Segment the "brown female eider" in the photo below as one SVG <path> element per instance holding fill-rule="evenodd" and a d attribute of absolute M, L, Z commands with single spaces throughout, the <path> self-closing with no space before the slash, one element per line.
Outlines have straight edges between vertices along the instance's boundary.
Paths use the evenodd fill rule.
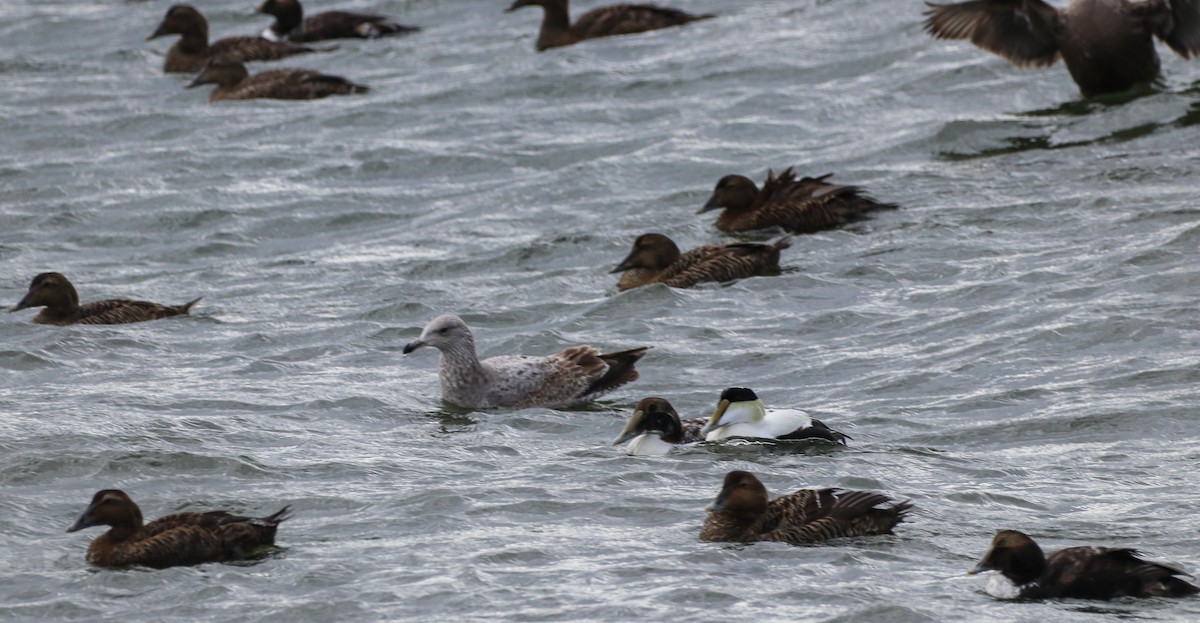
<path fill-rule="evenodd" d="M 888 496 L 878 493 L 833 488 L 800 490 L 769 501 L 766 488 L 753 474 L 743 471 L 730 471 L 726 476 L 720 493 L 707 508 L 709 513 L 700 531 L 700 539 L 706 541 L 736 542 L 779 541 L 794 544 L 802 544 L 842 537 L 891 534 L 894 527 L 905 518 L 912 505 L 907 500 L 882 508 L 877 507 L 892 500 Z"/>
<path fill-rule="evenodd" d="M 99 525 L 108 525 L 110 529 L 90 543 L 87 554 L 87 561 L 101 567 L 143 566 L 157 568 L 234 560 L 252 555 L 256 549 L 273 545 L 278 525 L 289 517 L 288 505 L 270 516 L 259 518 L 235 516 L 225 511 L 189 512 L 167 515 L 144 525 L 140 509 L 125 492 L 118 490 L 102 490 L 95 494 L 90 504 L 67 532 L 72 532 Z"/>
<path fill-rule="evenodd" d="M 778 272 L 780 251 L 790 246 L 792 238 L 785 236 L 770 244 L 734 243 L 704 246 L 682 253 L 674 242 L 666 236 L 658 233 L 646 233 L 637 238 L 630 253 L 611 273 L 623 272 L 618 283 L 619 289 L 625 290 L 654 283 L 662 283 L 671 287 L 688 288 L 703 282 L 723 282 Z"/>
<path fill-rule="evenodd" d="M 188 4 L 177 4 L 170 8 L 157 28 L 146 40 L 173 34 L 181 35 L 181 39 L 171 46 L 166 55 L 163 72 L 199 72 L 208 58 L 225 53 L 237 53 L 244 61 L 257 61 L 278 60 L 292 55 L 319 51 L 312 47 L 269 41 L 260 37 L 237 36 L 219 39 L 210 45 L 208 41 L 208 23 L 198 10 Z"/>
<path fill-rule="evenodd" d="M 667 400 L 657 397 L 647 397 L 638 402 L 632 415 L 621 432 L 612 442 L 614 446 L 630 441 L 625 452 L 630 455 L 663 455 L 679 445 L 694 443 L 705 440 L 700 430 L 707 422 L 706 418 L 681 420 L 674 408 Z"/>
<path fill-rule="evenodd" d="M 264 38 L 274 41 L 306 42 L 342 38 L 363 38 L 370 39 L 419 31 L 419 27 L 400 25 L 383 16 L 341 11 L 327 11 L 305 18 L 299 0 L 264 0 L 256 11 L 276 17 L 272 25 L 261 34 Z"/>
<path fill-rule="evenodd" d="M 863 195 L 857 186 L 833 184 L 826 181 L 832 174 L 797 180 L 791 167 L 776 176 L 770 169 L 761 190 L 750 178 L 739 175 L 727 175 L 719 180 L 711 196 L 697 214 L 723 208 L 715 223 L 717 228 L 726 232 L 739 232 L 776 227 L 798 234 L 815 232 L 840 226 L 873 211 L 897 208 L 892 204 L 880 203 Z"/>
<path fill-rule="evenodd" d="M 602 37 L 637 33 L 686 24 L 690 22 L 715 17 L 711 14 L 693 15 L 677 9 L 647 4 L 621 4 L 595 9 L 584 14 L 572 25 L 569 18 L 568 0 L 516 0 L 506 11 L 511 12 L 526 6 L 542 6 L 543 18 L 536 45 L 538 51 L 574 44 L 582 40 Z"/>
<path fill-rule="evenodd" d="M 935 38 L 955 40 L 968 39 L 978 47 L 999 55 L 1018 67 L 1042 67 L 1053 65 L 1061 55 L 1070 74 L 1085 97 L 1128 90 L 1140 84 L 1150 83 L 1159 75 L 1160 62 L 1152 37 L 1158 37 L 1185 59 L 1200 52 L 1200 4 L 1190 0 L 1151 0 L 1137 3 L 1126 0 L 1075 0 L 1061 11 L 1041 0 L 973 0 L 955 4 L 928 4 L 926 31 Z"/>
<path fill-rule="evenodd" d="M 1152 597 L 1157 596 L 1180 597 L 1200 593 L 1200 588 L 1178 577 L 1186 573 L 1169 566 L 1142 559 L 1134 549 L 1081 546 L 1063 549 L 1047 557 L 1032 538 L 1018 531 L 1005 530 L 997 533 L 983 559 L 969 573 L 973 574 L 993 570 L 1001 572 L 1017 589 L 1015 597 L 1024 599 L 1073 598 L 1106 600 L 1122 597 Z M 1013 594 L 993 594 L 998 597 L 1011 598 Z"/>
<path fill-rule="evenodd" d="M 146 321 L 187 314 L 202 298 L 197 298 L 181 305 L 169 306 L 148 302 L 117 299 L 91 302 L 81 305 L 75 288 L 66 277 L 59 273 L 47 272 L 34 277 L 25 296 L 8 311 L 13 312 L 32 307 L 46 307 L 32 319 L 36 323 L 59 325 L 82 324 L 119 324 Z"/>
<path fill-rule="evenodd" d="M 209 103 L 225 100 L 242 100 L 260 98 L 298 100 L 307 100 L 323 98 L 332 95 L 343 95 L 369 92 L 367 87 L 353 83 L 342 77 L 324 74 L 314 70 L 302 69 L 290 69 L 265 71 L 251 76 L 243 63 L 234 56 L 222 55 L 209 59 L 201 72 L 186 88 L 192 88 L 206 84 L 217 84 L 209 97 Z"/>

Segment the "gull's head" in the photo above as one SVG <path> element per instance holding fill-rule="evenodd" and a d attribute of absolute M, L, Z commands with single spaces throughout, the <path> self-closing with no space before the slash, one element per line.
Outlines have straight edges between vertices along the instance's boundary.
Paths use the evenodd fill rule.
<path fill-rule="evenodd" d="M 463 320 L 454 314 L 445 314 L 434 318 L 424 328 L 419 338 L 404 347 L 403 353 L 408 354 L 424 346 L 430 346 L 441 350 L 452 347 L 464 340 L 471 340 L 471 333 L 469 328 Z"/>
<path fill-rule="evenodd" d="M 723 426 L 741 423 L 753 423 L 761 421 L 765 416 L 765 407 L 754 391 L 748 388 L 739 388 L 735 387 L 724 390 L 721 395 L 717 406 L 701 433 L 706 434 Z"/>

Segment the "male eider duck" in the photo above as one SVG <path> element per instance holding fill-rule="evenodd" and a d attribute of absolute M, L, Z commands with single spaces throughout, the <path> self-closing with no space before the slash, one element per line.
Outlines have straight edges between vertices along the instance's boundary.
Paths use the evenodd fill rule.
<path fill-rule="evenodd" d="M 500 407 L 516 409 L 536 407 L 563 407 L 585 402 L 637 379 L 638 373 L 634 366 L 649 348 L 643 347 L 604 355 L 590 346 L 575 346 L 552 355 L 541 357 L 514 355 L 492 357 L 481 361 L 477 357 L 473 335 L 464 321 L 456 315 L 446 314 L 435 318 L 426 325 L 418 339 L 405 345 L 402 352 L 406 355 L 427 345 L 440 351 L 439 376 L 443 400 L 465 408 L 483 409 Z"/>
<path fill-rule="evenodd" d="M 711 14 L 693 15 L 677 9 L 647 4 L 621 4 L 594 9 L 581 16 L 574 24 L 570 24 L 568 0 L 516 0 L 506 11 L 511 12 L 526 6 L 541 6 L 543 10 L 543 19 L 536 44 L 537 51 L 574 44 L 586 39 L 637 33 L 681 25 L 694 21 L 715 17 Z"/>
<path fill-rule="evenodd" d="M 1200 588 L 1178 577 L 1186 574 L 1173 567 L 1141 559 L 1136 549 L 1081 546 L 1063 549 L 1047 557 L 1032 537 L 1017 531 L 1005 530 L 997 533 L 984 557 L 969 573 L 973 574 L 993 570 L 1001 572 L 1017 589 L 1016 597 L 1024 599 L 1073 598 L 1106 600 L 1122 597 L 1186 596 L 1200 593 Z M 1008 599 L 1010 594 L 997 595 Z"/>
<path fill-rule="evenodd" d="M 954 4 L 930 4 L 925 29 L 938 39 L 968 39 L 978 47 L 999 55 L 1018 67 L 1043 67 L 1052 65 L 1061 55 L 1070 74 L 1085 97 L 1128 90 L 1140 84 L 1150 83 L 1159 75 L 1160 61 L 1153 42 L 1155 35 L 1185 59 L 1200 52 L 1200 4 L 1192 0 L 1153 0 L 1137 3 L 1126 0 L 1074 0 L 1065 9 L 1059 10 L 1040 0 L 973 0 Z"/>
<path fill-rule="evenodd" d="M 269 41 L 260 37 L 241 36 L 224 38 L 208 44 L 208 23 L 199 11 L 190 5 L 178 4 L 170 8 L 157 28 L 146 40 L 173 34 L 182 35 L 179 41 L 172 45 L 165 56 L 164 72 L 185 72 L 194 73 L 200 71 L 208 58 L 222 53 L 237 53 L 246 61 L 278 60 L 292 55 L 317 51 L 315 48 L 287 43 Z"/>
<path fill-rule="evenodd" d="M 720 493 L 706 509 L 709 513 L 700 531 L 702 541 L 731 542 L 779 541 L 797 545 L 843 537 L 891 534 L 894 527 L 904 519 L 913 505 L 908 501 L 898 502 L 882 508 L 878 506 L 892 500 L 884 494 L 833 488 L 800 490 L 769 501 L 766 488 L 757 477 L 746 471 L 731 471 L 726 476 Z"/>
<path fill-rule="evenodd" d="M 363 38 L 370 39 L 419 31 L 419 27 L 398 24 L 383 16 L 341 11 L 327 11 L 305 18 L 299 0 L 264 0 L 256 11 L 276 18 L 272 25 L 261 34 L 264 38 L 275 41 L 307 42 L 343 38 Z"/>
<path fill-rule="evenodd" d="M 72 532 L 99 525 L 111 526 L 108 531 L 91 541 L 87 554 L 88 562 L 101 567 L 143 566 L 157 568 L 234 560 L 251 556 L 258 548 L 273 545 L 278 525 L 289 517 L 288 505 L 270 516 L 258 518 L 236 516 L 224 511 L 190 512 L 167 515 L 144 525 L 140 509 L 125 492 L 118 490 L 102 490 L 95 494 L 90 504 L 67 532 Z"/>
<path fill-rule="evenodd" d="M 672 449 L 684 444 L 696 443 L 704 439 L 700 431 L 706 422 L 706 418 L 681 420 L 674 408 L 667 400 L 657 397 L 647 397 L 638 402 L 632 415 L 619 435 L 612 442 L 613 446 L 629 442 L 625 452 L 630 455 L 665 455 Z"/>
<path fill-rule="evenodd" d="M 767 409 L 752 389 L 735 387 L 723 390 L 716 408 L 701 432 L 708 442 L 731 438 L 754 438 L 791 440 L 810 439 L 819 439 L 844 445 L 849 436 L 831 429 L 823 423 L 810 417 L 807 413 L 794 409 Z"/>
<path fill-rule="evenodd" d="M 735 243 L 707 245 L 681 253 L 677 245 L 667 236 L 656 233 L 646 233 L 637 238 L 630 253 L 611 273 L 622 273 L 617 288 L 624 290 L 655 283 L 662 283 L 670 287 L 689 288 L 703 282 L 723 282 L 779 272 L 780 251 L 791 246 L 791 237 L 785 236 L 769 244 Z"/>
<path fill-rule="evenodd" d="M 296 100 L 307 100 L 323 98 L 328 96 L 364 93 L 369 91 L 368 87 L 356 84 L 342 77 L 324 74 L 314 70 L 302 69 L 289 69 L 265 71 L 251 76 L 245 66 L 235 55 L 220 55 L 209 60 L 201 72 L 186 88 L 192 88 L 206 84 L 217 84 L 209 97 L 209 102 L 262 98 Z"/>
<path fill-rule="evenodd" d="M 719 180 L 711 196 L 697 214 L 723 209 L 715 223 L 717 228 L 726 232 L 741 232 L 776 227 L 798 234 L 815 232 L 840 226 L 876 210 L 895 209 L 895 205 L 878 202 L 863 195 L 858 187 L 826 182 L 832 173 L 815 178 L 807 177 L 797 180 L 791 167 L 776 176 L 770 169 L 761 190 L 750 178 L 739 175 L 727 175 Z"/>
<path fill-rule="evenodd" d="M 81 305 L 75 288 L 67 278 L 60 273 L 46 272 L 34 277 L 25 296 L 8 311 L 13 312 L 28 308 L 45 307 L 33 319 L 35 323 L 58 325 L 83 324 L 120 324 L 146 321 L 187 314 L 202 298 L 198 298 L 180 305 L 163 305 L 151 302 L 116 299 L 91 302 Z"/>

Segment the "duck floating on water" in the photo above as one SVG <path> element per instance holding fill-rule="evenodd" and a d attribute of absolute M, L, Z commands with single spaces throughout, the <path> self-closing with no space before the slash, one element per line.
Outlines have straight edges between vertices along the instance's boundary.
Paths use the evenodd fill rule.
<path fill-rule="evenodd" d="M 1011 529 L 997 532 L 985 557 L 969 573 L 973 574 L 993 570 L 998 571 L 1016 587 L 1018 597 L 1023 599 L 1074 598 L 1107 600 L 1122 597 L 1186 596 L 1200 593 L 1200 588 L 1178 577 L 1188 575 L 1176 568 L 1142 559 L 1136 549 L 1081 546 L 1067 548 L 1046 556 L 1036 542 L 1026 534 Z M 995 596 L 1012 597 L 1006 594 Z"/>
<path fill-rule="evenodd" d="M 791 246 L 791 236 L 785 236 L 769 244 L 745 243 L 732 243 L 702 246 L 682 254 L 676 243 L 663 234 L 649 233 L 637 237 L 630 253 L 611 273 L 622 273 L 617 288 L 624 290 L 656 283 L 678 288 L 689 288 L 703 282 L 726 282 L 749 277 L 779 273 L 780 251 Z"/>
<path fill-rule="evenodd" d="M 248 557 L 262 547 L 273 545 L 278 525 L 289 517 L 290 507 L 286 506 L 274 514 L 259 518 L 236 516 L 225 511 L 189 512 L 167 515 L 144 525 L 141 510 L 124 491 L 111 489 L 97 492 L 89 505 L 67 532 L 73 532 L 94 526 L 105 525 L 111 528 L 90 543 L 86 560 L 100 567 L 144 566 L 158 568 L 234 560 Z"/>
<path fill-rule="evenodd" d="M 638 402 L 632 415 L 621 432 L 612 442 L 614 446 L 629 442 L 625 452 L 630 455 L 647 455 L 651 456 L 664 455 L 680 445 L 695 443 L 705 440 L 700 431 L 706 422 L 706 418 L 682 420 L 668 400 L 657 397 L 647 397 Z"/>
<path fill-rule="evenodd" d="M 605 354 L 589 346 L 575 346 L 552 355 L 541 357 L 518 355 L 498 356 L 479 361 L 472 332 L 462 319 L 452 313 L 435 317 L 426 325 L 418 339 L 407 344 L 403 350 L 406 355 L 428 345 L 440 351 L 439 375 L 443 400 L 462 407 L 480 409 L 503 407 L 517 409 L 536 407 L 565 407 L 588 401 L 637 379 L 639 374 L 634 365 L 649 349 L 645 347 Z"/>
<path fill-rule="evenodd" d="M 511 12 L 526 6 L 540 6 L 543 10 L 543 17 L 536 45 L 538 51 L 574 44 L 587 39 L 638 33 L 686 24 L 694 21 L 716 17 L 710 14 L 694 15 L 677 9 L 648 4 L 621 4 L 594 9 L 580 16 L 574 24 L 570 23 L 568 0 L 516 0 L 506 11 Z"/>
<path fill-rule="evenodd" d="M 1137 3 L 1126 0 L 1074 0 L 1061 11 L 1041 0 L 973 0 L 953 4 L 928 4 L 926 31 L 935 38 L 955 40 L 968 39 L 978 47 L 998 55 L 1019 67 L 1046 67 L 1063 58 L 1070 74 L 1085 97 L 1124 91 L 1153 81 L 1160 73 L 1160 61 L 1152 39 L 1157 36 L 1184 59 L 1200 52 L 1200 4 L 1190 0 L 1151 0 Z"/>
<path fill-rule="evenodd" d="M 731 438 L 754 438 L 791 440 L 810 439 L 819 439 L 844 445 L 850 437 L 829 427 L 800 410 L 792 409 L 767 409 L 752 389 L 735 387 L 723 390 L 716 408 L 701 432 L 708 442 Z"/>
<path fill-rule="evenodd" d="M 356 84 L 340 76 L 329 75 L 310 69 L 286 69 L 265 71 L 251 76 L 239 58 L 234 55 L 222 55 L 211 58 L 197 77 L 186 88 L 192 88 L 207 84 L 217 85 L 208 98 L 210 103 L 226 100 L 243 100 L 260 98 L 294 100 L 307 100 L 318 99 L 333 95 L 345 95 L 369 92 L 369 87 Z"/>
<path fill-rule="evenodd" d="M 324 11 L 304 19 L 302 6 L 298 0 L 264 0 L 256 11 L 275 17 L 275 21 L 262 34 L 263 38 L 274 41 L 308 42 L 342 38 L 359 38 L 372 39 L 380 37 L 410 33 L 420 31 L 419 27 L 402 25 L 380 15 L 340 11 Z"/>
<path fill-rule="evenodd" d="M 147 321 L 187 314 L 203 297 L 197 298 L 186 303 L 172 306 L 143 301 L 116 299 L 91 302 L 81 305 L 75 288 L 65 276 L 59 273 L 49 272 L 35 275 L 25 296 L 8 311 L 13 312 L 28 308 L 45 307 L 33 319 L 35 323 L 57 325 L 86 324 L 120 324 Z"/>
<path fill-rule="evenodd" d="M 770 169 L 761 190 L 750 178 L 739 175 L 726 175 L 718 181 L 710 198 L 697 213 L 703 213 L 713 210 L 722 210 L 715 223 L 717 228 L 726 232 L 740 232 L 777 227 L 792 233 L 803 234 L 834 228 L 878 210 L 896 209 L 897 205 L 878 202 L 864 195 L 858 187 L 831 183 L 827 181 L 833 174 L 826 174 L 816 178 L 807 177 L 797 180 L 790 166 L 777 176 Z"/>
<path fill-rule="evenodd" d="M 185 72 L 192 73 L 200 71 L 208 59 L 219 54 L 236 53 L 245 61 L 262 61 L 277 60 L 293 55 L 321 51 L 315 48 L 288 43 L 271 41 L 258 37 L 240 36 L 223 38 L 208 44 L 208 24 L 203 15 L 191 5 L 177 4 L 169 8 L 160 24 L 147 40 L 174 34 L 183 35 L 167 52 L 164 64 L 164 73 Z"/>
<path fill-rule="evenodd" d="M 766 488 L 757 477 L 747 471 L 731 471 L 725 477 L 721 491 L 707 509 L 709 513 L 700 531 L 700 539 L 704 541 L 731 542 L 779 541 L 797 545 L 843 537 L 892 534 L 893 528 L 905 518 L 912 506 L 907 500 L 883 508 L 879 506 L 892 501 L 889 497 L 880 493 L 829 488 L 801 490 L 769 500 Z"/>

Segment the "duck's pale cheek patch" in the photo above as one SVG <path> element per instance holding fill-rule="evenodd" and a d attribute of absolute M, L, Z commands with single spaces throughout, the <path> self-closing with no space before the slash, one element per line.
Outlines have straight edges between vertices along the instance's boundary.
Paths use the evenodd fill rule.
<path fill-rule="evenodd" d="M 985 574 L 984 590 L 990 595 L 999 599 L 1015 599 L 1019 597 L 1020 589 L 1000 572 L 992 571 Z"/>
<path fill-rule="evenodd" d="M 673 449 L 676 445 L 663 441 L 658 435 L 650 434 L 641 434 L 630 442 L 626 451 L 628 455 L 649 456 L 660 456 L 665 455 Z"/>

